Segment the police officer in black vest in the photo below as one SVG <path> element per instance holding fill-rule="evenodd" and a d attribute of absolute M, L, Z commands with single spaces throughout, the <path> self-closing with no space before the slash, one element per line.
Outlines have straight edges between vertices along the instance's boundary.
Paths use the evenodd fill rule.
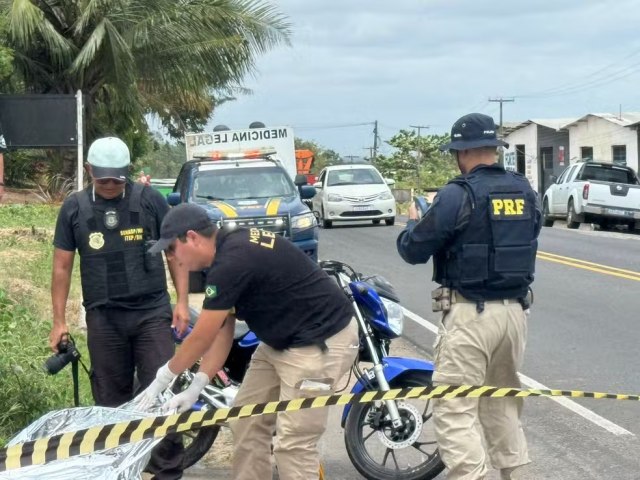
<path fill-rule="evenodd" d="M 134 371 L 143 389 L 152 382 L 159 367 L 172 357 L 174 349 L 171 327 L 183 333 L 188 325 L 188 273 L 169 262 L 169 267 L 178 295 L 178 303 L 172 315 L 162 257 L 147 254 L 150 242 L 159 237 L 160 225 L 169 208 L 164 198 L 155 189 L 127 181 L 130 158 L 128 147 L 119 138 L 107 137 L 94 141 L 88 151 L 88 171 L 93 181 L 89 187 L 68 197 L 60 210 L 55 230 L 52 284 L 53 324 L 49 340 L 50 346 L 55 352 L 61 338 L 68 330 L 65 314 L 75 253 L 79 252 L 83 303 L 86 310 L 88 345 L 92 368 L 91 383 L 94 400 L 100 406 L 116 407 L 132 399 L 134 395 Z M 161 480 L 182 478 L 183 447 L 179 436 L 169 436 L 155 448 L 148 468 Z"/>
<path fill-rule="evenodd" d="M 404 260 L 412 264 L 425 263 L 433 256 L 433 280 L 442 286 L 433 292 L 433 310 L 443 312 L 435 349 L 434 383 L 454 385 L 466 384 L 520 387 L 517 372 L 522 363 L 527 333 L 528 290 L 533 278 L 541 214 L 536 194 L 524 176 L 506 170 L 496 162 L 496 147 L 509 145 L 497 139 L 495 123 L 491 117 L 476 113 L 464 116 L 454 123 L 451 132 L 451 142 L 441 148 L 454 156 L 462 173 L 439 191 L 427 213 L 420 219 L 415 208 L 411 209 L 407 226 L 397 239 L 397 249 Z M 518 478 L 529 459 L 526 442 L 520 422 L 522 398 L 490 399 L 477 399 L 460 398 L 434 401 L 434 425 L 440 453 L 449 470 L 448 479 L 482 480 L 488 474 L 478 419 L 482 426 L 491 463 L 500 473 L 502 479 Z"/>

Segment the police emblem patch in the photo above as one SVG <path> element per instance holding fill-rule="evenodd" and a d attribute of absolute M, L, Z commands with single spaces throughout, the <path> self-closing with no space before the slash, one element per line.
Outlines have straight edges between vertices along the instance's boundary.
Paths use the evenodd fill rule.
<path fill-rule="evenodd" d="M 102 248 L 103 247 L 105 243 L 103 234 L 100 232 L 94 232 L 89 235 L 89 246 L 93 249 L 97 250 Z"/>
<path fill-rule="evenodd" d="M 207 285 L 205 290 L 205 294 L 206 298 L 213 298 L 217 296 L 217 287 L 214 285 Z"/>
<path fill-rule="evenodd" d="M 116 210 L 110 210 L 112 209 L 105 211 L 104 218 L 104 223 L 107 229 L 115 229 L 119 224 L 119 219 L 118 214 Z"/>

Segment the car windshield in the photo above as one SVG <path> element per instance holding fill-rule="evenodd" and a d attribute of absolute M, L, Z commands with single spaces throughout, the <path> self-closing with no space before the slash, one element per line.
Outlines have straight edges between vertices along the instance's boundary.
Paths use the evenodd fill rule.
<path fill-rule="evenodd" d="M 348 185 L 381 184 L 385 182 L 376 170 L 369 168 L 361 168 L 357 169 L 332 170 L 328 172 L 327 186 Z"/>
<path fill-rule="evenodd" d="M 616 183 L 633 184 L 637 184 L 637 178 L 630 170 L 623 168 L 613 166 L 591 165 L 586 165 L 579 177 L 579 180 L 592 180 Z"/>
<path fill-rule="evenodd" d="M 279 197 L 292 196 L 295 192 L 293 184 L 284 170 L 274 167 L 253 167 L 249 168 L 234 168 L 222 170 L 200 170 L 196 179 L 193 190 L 195 198 L 214 200 L 236 200 L 269 197 Z"/>

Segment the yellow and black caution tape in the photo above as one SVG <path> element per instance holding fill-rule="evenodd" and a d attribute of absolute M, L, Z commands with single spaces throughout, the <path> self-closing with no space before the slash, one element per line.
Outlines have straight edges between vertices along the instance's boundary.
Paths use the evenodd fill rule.
<path fill-rule="evenodd" d="M 0 472 L 69 458 L 73 456 L 90 454 L 97 451 L 114 448 L 120 445 L 137 442 L 144 439 L 159 438 L 171 433 L 182 432 L 220 424 L 229 420 L 313 408 L 361 403 L 384 400 L 417 399 L 444 398 L 442 399 L 488 397 L 492 398 L 546 396 L 640 401 L 640 395 L 632 395 L 568 390 L 550 390 L 503 388 L 488 386 L 449 386 L 443 385 L 394 389 L 386 392 L 378 391 L 368 391 L 363 393 L 322 396 L 240 406 L 230 408 L 153 417 L 104 425 L 53 436 L 23 443 L 0 450 Z"/>

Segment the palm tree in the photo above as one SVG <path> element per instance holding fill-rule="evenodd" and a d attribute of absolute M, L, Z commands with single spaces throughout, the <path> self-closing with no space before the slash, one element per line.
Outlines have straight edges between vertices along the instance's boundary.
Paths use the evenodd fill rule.
<path fill-rule="evenodd" d="M 286 18 L 264 0 L 0 0 L 0 14 L 8 18 L 8 34 L 0 42 L 13 51 L 14 81 L 26 93 L 74 93 L 80 88 L 86 96 L 87 140 L 107 130 L 122 135 L 140 130 L 147 132 L 145 115 L 157 115 L 173 136 L 181 136 L 185 130 L 197 130 L 202 128 L 218 102 L 243 91 L 242 82 L 246 75 L 254 72 L 256 57 L 281 44 L 288 44 L 290 32 Z"/>

